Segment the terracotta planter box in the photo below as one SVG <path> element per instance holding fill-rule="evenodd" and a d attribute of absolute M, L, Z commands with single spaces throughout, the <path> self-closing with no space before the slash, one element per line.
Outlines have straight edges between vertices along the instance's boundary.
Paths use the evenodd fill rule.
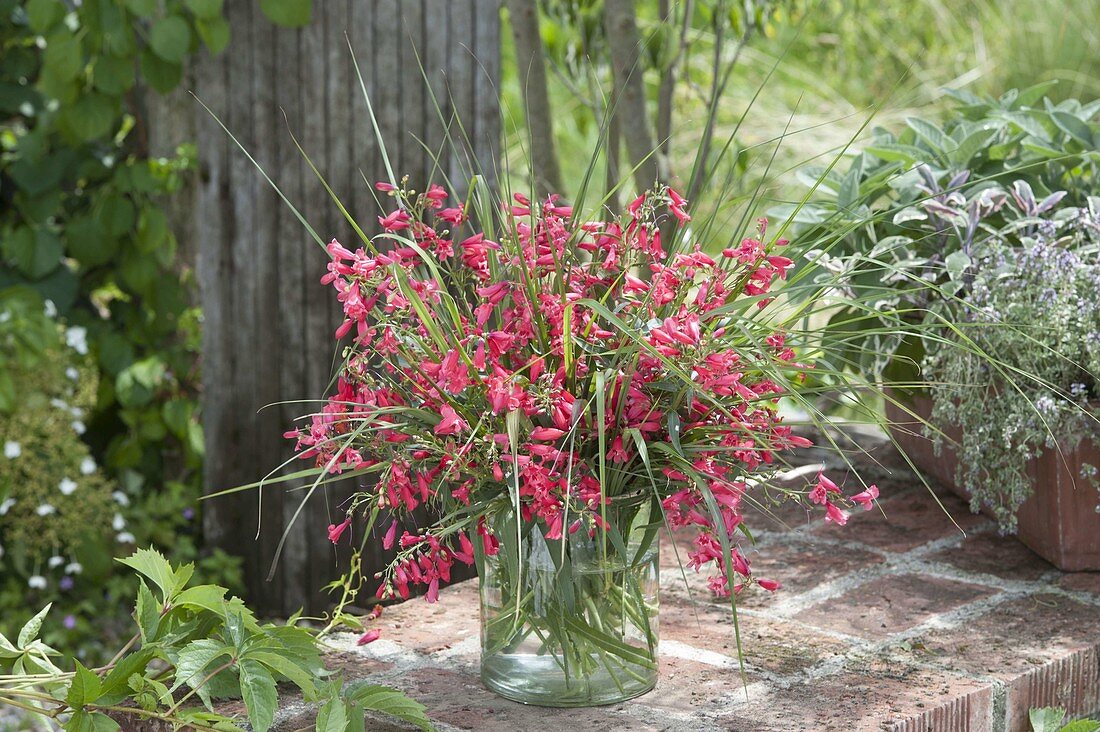
<path fill-rule="evenodd" d="M 1032 550 L 1063 571 L 1100 570 L 1100 514 L 1096 510 L 1100 497 L 1089 482 L 1079 477 L 1082 463 L 1100 466 L 1100 449 L 1095 442 L 1085 441 L 1072 450 L 1059 453 L 1049 450 L 1026 467 L 1035 493 L 1019 508 L 1017 538 Z M 970 500 L 967 492 L 955 483 L 957 458 L 950 444 L 945 443 L 939 458 L 934 453 L 932 443 L 922 435 L 920 422 L 900 407 L 887 402 L 886 413 L 893 437 L 917 467 L 965 500 Z M 931 398 L 918 396 L 910 400 L 895 394 L 894 398 L 904 402 L 923 420 L 930 421 L 932 409 Z M 956 441 L 959 435 L 958 428 L 947 428 L 944 433 Z"/>

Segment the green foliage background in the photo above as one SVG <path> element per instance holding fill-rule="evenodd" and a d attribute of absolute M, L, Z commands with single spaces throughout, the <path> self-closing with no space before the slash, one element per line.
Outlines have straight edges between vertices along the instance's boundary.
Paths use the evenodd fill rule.
<path fill-rule="evenodd" d="M 52 434 L 34 395 L 49 392 L 49 384 L 28 385 L 14 363 L 0 363 L 0 418 L 6 431 L 38 434 L 62 452 L 91 454 L 101 468 L 106 494 L 117 491 L 128 497 L 128 528 L 140 545 L 160 546 L 177 562 L 193 561 L 202 549 L 196 501 L 202 490 L 203 437 L 199 409 L 200 318 L 193 269 L 181 257 L 165 209 L 196 169 L 196 147 L 184 144 L 171 157 L 153 158 L 146 153 L 144 103 L 149 95 L 169 93 L 180 85 L 187 64 L 197 53 L 222 53 L 231 38 L 220 0 L 0 0 L 0 289 L 6 306 L 18 302 L 20 337 L 5 343 L 7 356 L 43 367 L 58 350 L 58 323 L 41 315 L 43 307 L 55 309 L 64 324 L 86 329 L 90 353 L 82 366 L 94 391 L 88 398 L 84 443 L 70 431 Z M 116 599 L 129 594 L 128 578 L 112 579 L 112 544 L 71 542 L 46 548 L 25 546 L 18 531 L 7 531 L 0 539 L 10 562 L 21 556 L 23 572 L 10 563 L 0 586 L 0 632 L 26 619 L 28 608 L 53 600 L 74 619 L 73 628 L 46 628 L 46 639 L 93 658 L 128 611 Z M 84 566 L 85 574 L 70 591 L 29 588 L 25 580 L 46 550 L 63 550 Z M 237 560 L 218 553 L 208 554 L 198 567 L 206 579 L 237 587 L 240 580 Z M 311 20 L 310 0 L 260 4 L 272 21 L 299 26 Z M 66 470 L 64 459 L 35 468 L 42 485 L 54 488 Z M 28 486 L 2 485 L 1 497 Z"/>

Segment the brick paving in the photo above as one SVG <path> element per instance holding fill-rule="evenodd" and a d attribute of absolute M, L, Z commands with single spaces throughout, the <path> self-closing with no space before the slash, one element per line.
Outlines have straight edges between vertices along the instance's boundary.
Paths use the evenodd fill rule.
<path fill-rule="evenodd" d="M 865 436 L 858 441 L 869 453 L 854 461 L 861 473 L 880 483 L 883 510 L 854 515 L 847 528 L 807 522 L 801 511 L 784 505 L 753 525 L 758 541 L 753 554 L 753 567 L 785 584 L 775 595 L 758 592 L 742 599 L 739 618 L 745 649 L 744 669 L 739 668 L 728 607 L 708 597 L 702 579 L 689 572 L 686 587 L 670 544 L 662 551 L 661 679 L 656 691 L 624 704 L 590 709 L 553 710 L 513 704 L 486 691 L 478 680 L 478 614 L 476 580 L 445 589 L 434 607 L 415 601 L 387 609 L 378 623 L 383 639 L 359 649 L 350 635 L 332 638 L 333 658 L 350 675 L 402 687 L 423 703 L 441 730 L 539 730 L 551 727 L 586 730 L 744 731 L 1025 732 L 1029 707 L 1058 704 L 1077 716 L 1100 711 L 1100 573 L 1067 575 L 1059 572 L 1011 538 L 1000 538 L 989 520 L 969 514 L 961 501 L 937 489 L 934 497 L 885 442 Z M 281 730 L 301 728 L 309 714 L 290 701 L 282 713 Z M 374 730 L 397 730 L 403 727 L 379 720 Z M 843 464 L 829 469 L 843 475 Z"/>

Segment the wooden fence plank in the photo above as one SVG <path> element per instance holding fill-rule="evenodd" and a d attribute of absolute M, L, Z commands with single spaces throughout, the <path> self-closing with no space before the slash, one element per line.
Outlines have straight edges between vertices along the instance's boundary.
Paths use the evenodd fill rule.
<path fill-rule="evenodd" d="M 491 0 L 376 0 L 330 0 L 314 4 L 314 22 L 300 30 L 276 29 L 253 3 L 226 3 L 233 38 L 228 52 L 215 59 L 205 59 L 196 67 L 196 93 L 221 118 L 326 241 L 334 236 L 355 247 L 351 230 L 294 147 L 286 123 L 358 220 L 375 230 L 375 198 L 365 182 L 386 178 L 347 45 L 353 45 L 397 175 L 408 173 L 414 187 L 421 191 L 431 170 L 430 157 L 417 138 L 439 146 L 445 135 L 416 62 L 418 54 L 445 114 L 467 114 L 476 149 L 470 154 L 448 153 L 448 160 L 468 169 L 470 160 L 492 161 L 498 146 L 494 74 L 499 76 L 499 12 Z M 317 283 L 327 259 L 245 157 L 200 109 L 200 158 L 203 174 L 195 218 L 202 302 L 205 315 L 203 378 L 208 492 L 257 480 L 291 456 L 291 446 L 281 435 L 295 416 L 312 411 L 313 405 L 295 404 L 260 410 L 273 401 L 318 398 L 331 376 L 336 346 L 331 336 L 340 320 L 333 293 Z M 250 598 L 263 612 L 286 615 L 304 605 L 310 613 L 325 610 L 329 600 L 319 589 L 339 574 L 339 562 L 324 532 L 354 485 L 337 484 L 309 504 L 291 530 L 272 582 L 265 581 L 276 547 L 303 493 L 265 488 L 263 514 L 258 513 L 256 492 L 214 499 L 205 506 L 204 528 L 208 541 L 244 558 Z M 368 557 L 371 572 L 383 558 L 380 551 Z"/>

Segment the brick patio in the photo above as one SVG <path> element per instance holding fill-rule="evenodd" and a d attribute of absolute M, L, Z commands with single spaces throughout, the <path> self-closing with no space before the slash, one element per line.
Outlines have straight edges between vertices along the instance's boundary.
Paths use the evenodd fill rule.
<path fill-rule="evenodd" d="M 333 637 L 331 660 L 351 675 L 401 687 L 425 705 L 441 730 L 532 730 L 550 727 L 587 730 L 703 730 L 776 731 L 879 730 L 903 732 L 1023 732 L 1030 706 L 1058 705 L 1077 715 L 1100 711 L 1100 574 L 1063 575 L 1011 538 L 999 538 L 989 520 L 971 515 L 957 498 L 935 491 L 951 518 L 885 442 L 864 436 L 859 444 L 875 448 L 855 461 L 863 474 L 881 485 L 883 512 L 859 513 L 843 528 L 807 520 L 787 506 L 755 521 L 754 569 L 785 584 L 776 595 L 757 592 L 743 599 L 739 616 L 746 654 L 744 678 L 739 671 L 728 608 L 706 595 L 703 578 L 689 573 L 686 587 L 670 545 L 662 552 L 661 679 L 656 691 L 628 703 L 595 709 L 553 710 L 521 706 L 492 695 L 478 681 L 478 616 L 476 580 L 443 591 L 435 606 L 416 601 L 388 609 L 378 622 L 383 639 L 356 649 L 353 636 Z M 308 714 L 289 700 L 282 714 L 282 730 L 301 728 Z M 833 461 L 831 474 L 842 477 L 846 469 Z M 380 720 L 376 730 L 403 729 Z"/>

